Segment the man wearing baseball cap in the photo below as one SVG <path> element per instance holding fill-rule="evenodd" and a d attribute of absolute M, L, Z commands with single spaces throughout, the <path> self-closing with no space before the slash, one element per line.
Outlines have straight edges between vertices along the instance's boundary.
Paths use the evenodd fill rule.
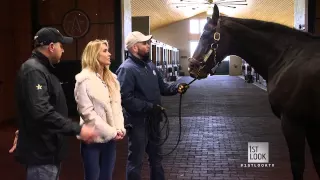
<path fill-rule="evenodd" d="M 125 110 L 126 123 L 132 127 L 128 133 L 129 151 L 127 162 L 126 180 L 141 180 L 141 170 L 145 151 L 149 155 L 150 175 L 150 180 L 163 180 L 165 179 L 163 167 L 162 166 L 161 147 L 156 145 L 160 142 L 160 138 L 152 138 L 154 134 L 146 133 L 155 130 L 155 134 L 160 135 L 160 125 L 162 108 L 161 105 L 161 95 L 166 96 L 170 96 L 179 93 L 185 93 L 188 87 L 185 83 L 170 85 L 164 82 L 162 76 L 158 71 L 155 66 L 149 58 L 150 42 L 152 35 L 145 35 L 138 31 L 134 31 L 127 36 L 125 41 L 126 47 L 129 52 L 128 58 L 124 61 L 116 72 L 121 88 L 122 104 Z M 151 124 L 149 123 L 153 123 L 152 125 L 155 129 L 149 129 Z"/>
<path fill-rule="evenodd" d="M 64 93 L 59 81 L 57 77 L 52 72 L 54 65 L 58 63 L 64 51 L 63 44 L 72 44 L 73 38 L 63 36 L 56 28 L 46 27 L 39 30 L 34 37 L 34 49 L 30 58 L 22 64 L 17 76 L 16 89 L 16 97 L 19 117 L 18 119 L 19 129 L 16 133 L 16 143 L 9 152 L 14 152 L 17 161 L 26 166 L 27 174 L 26 180 L 58 180 L 60 169 L 60 165 L 66 154 L 66 147 L 65 136 L 74 136 L 78 135 L 85 141 L 90 142 L 96 135 L 94 129 L 85 125 L 81 127 L 78 123 L 68 119 L 68 110 Z"/>
<path fill-rule="evenodd" d="M 34 47 L 41 50 L 42 50 L 44 46 L 49 51 L 45 51 L 44 53 L 48 53 L 50 63 L 53 64 L 59 63 L 60 60 L 63 52 L 64 52 L 63 45 L 64 44 L 70 44 L 73 42 L 73 38 L 64 36 L 56 29 L 55 28 L 47 27 L 48 28 L 43 28 L 38 31 L 34 37 Z"/>

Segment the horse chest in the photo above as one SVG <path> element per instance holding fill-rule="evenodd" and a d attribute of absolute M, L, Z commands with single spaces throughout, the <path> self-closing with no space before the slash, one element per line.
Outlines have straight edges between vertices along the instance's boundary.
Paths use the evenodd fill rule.
<path fill-rule="evenodd" d="M 306 67 L 308 65 L 304 62 L 291 62 L 293 63 L 287 64 L 278 70 L 268 82 L 268 90 L 269 98 L 271 105 L 281 108 L 281 110 L 286 109 L 290 109 L 299 105 L 303 102 L 307 101 L 308 92 L 308 88 L 310 83 L 310 77 L 312 80 L 312 75 L 313 71 L 309 71 L 311 70 Z"/>

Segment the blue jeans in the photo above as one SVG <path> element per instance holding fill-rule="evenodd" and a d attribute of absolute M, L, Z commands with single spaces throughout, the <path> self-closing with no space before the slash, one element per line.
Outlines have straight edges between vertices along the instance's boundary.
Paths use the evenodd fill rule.
<path fill-rule="evenodd" d="M 146 125 L 142 119 L 142 123 L 133 124 L 133 128 L 127 133 L 128 137 L 128 153 L 126 179 L 129 180 L 141 180 L 141 172 L 145 151 L 148 155 L 148 159 L 150 168 L 150 180 L 165 180 L 163 167 L 162 166 L 162 156 L 158 155 L 161 153 L 161 148 L 153 143 L 150 142 L 150 137 L 146 129 Z M 157 126 L 157 132 L 159 137 L 160 132 L 159 131 L 161 126 Z M 160 139 L 153 139 L 152 142 L 159 142 Z"/>
<path fill-rule="evenodd" d="M 116 142 L 112 140 L 106 143 L 96 143 L 88 144 L 81 142 L 81 154 L 83 162 L 84 170 L 85 180 L 112 180 L 112 176 L 115 163 L 116 155 Z"/>
<path fill-rule="evenodd" d="M 60 169 L 60 165 L 29 165 L 31 166 L 27 166 L 27 176 L 26 180 L 58 180 L 59 178 Z"/>

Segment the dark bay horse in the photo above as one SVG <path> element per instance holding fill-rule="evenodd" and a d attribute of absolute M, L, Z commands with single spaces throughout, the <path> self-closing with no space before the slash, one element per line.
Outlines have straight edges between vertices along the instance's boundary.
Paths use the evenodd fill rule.
<path fill-rule="evenodd" d="M 191 76 L 198 79 L 206 78 L 219 63 L 228 55 L 236 55 L 240 57 L 250 64 L 263 78 L 267 80 L 267 88 L 269 101 L 273 112 L 281 121 L 282 131 L 286 140 L 289 152 L 291 165 L 292 174 L 294 180 L 302 180 L 305 166 L 304 152 L 305 150 L 305 137 L 311 150 L 314 165 L 319 177 L 320 175 L 320 85 L 317 84 L 320 82 L 320 37 L 303 32 L 275 23 L 261 21 L 249 19 L 241 19 L 228 17 L 219 15 L 218 7 L 215 5 L 213 14 L 205 26 L 197 47 L 193 55 L 190 59 L 189 70 Z"/>

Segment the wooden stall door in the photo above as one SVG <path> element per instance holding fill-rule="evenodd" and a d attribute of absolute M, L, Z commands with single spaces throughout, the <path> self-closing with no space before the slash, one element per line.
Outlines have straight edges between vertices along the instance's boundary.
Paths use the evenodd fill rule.
<path fill-rule="evenodd" d="M 15 86 L 17 71 L 20 67 L 21 63 L 25 61 L 31 53 L 31 31 L 30 8 L 30 1 L 28 0 L 21 1 L 15 0 L 10 1 L 2 1 L 2 5 L 0 9 L 0 18 L 1 22 L 0 26 L 1 32 L 0 37 L 2 41 L 0 45 L 0 52 L 1 56 L 0 61 L 0 123 L 16 118 L 16 101 L 14 93 L 15 91 Z"/>
<path fill-rule="evenodd" d="M 315 33 L 316 35 L 320 35 L 320 0 L 317 0 L 316 3 L 316 13 L 315 28 Z"/>
<path fill-rule="evenodd" d="M 38 0 L 38 17 L 39 27 L 48 26 L 55 27 L 65 35 L 71 36 L 75 38 L 74 44 L 69 45 L 65 45 L 65 52 L 63 55 L 62 60 L 80 60 L 82 52 L 87 43 L 92 40 L 99 39 L 106 39 L 109 41 L 110 47 L 109 49 L 112 55 L 111 59 L 114 59 L 114 45 L 115 47 L 114 38 L 115 35 L 114 30 L 114 0 L 71 0 L 67 1 L 63 0 L 47 1 Z"/>
<path fill-rule="evenodd" d="M 64 46 L 65 51 L 62 57 L 62 61 L 57 66 L 55 73 L 61 82 L 67 101 L 69 113 L 70 116 L 77 116 L 77 108 L 74 96 L 75 77 L 81 70 L 81 58 L 83 50 L 88 43 L 90 41 L 98 39 L 108 40 L 109 44 L 109 51 L 111 54 L 111 61 L 115 60 L 115 4 L 116 0 L 67 0 L 69 1 L 62 0 L 46 1 L 38 0 L 38 19 L 39 27 L 49 26 L 57 28 L 63 35 L 74 37 L 74 43 Z"/>
<path fill-rule="evenodd" d="M 154 64 L 156 64 L 156 58 L 157 54 L 156 45 L 154 44 L 152 44 L 152 49 L 151 50 L 152 54 L 151 52 L 152 56 L 151 59 Z"/>
<path fill-rule="evenodd" d="M 9 70 L 12 68 L 12 61 L 11 59 L 13 43 L 12 43 L 11 39 L 13 35 L 11 31 L 12 29 L 12 23 L 10 20 L 10 11 L 12 7 L 12 3 L 8 2 L 10 1 L 6 1 L 1 5 L 0 16 L 1 22 L 0 27 L 3 32 L 0 36 L 1 36 L 2 41 L 6 43 L 0 43 L 0 50 L 1 54 L 0 63 L 0 121 L 4 121 L 7 117 L 8 116 L 6 102 L 6 98 L 8 91 L 8 87 L 9 87 L 7 83 L 10 82 L 10 77 L 9 79 L 7 73 L 6 69 Z"/>
<path fill-rule="evenodd" d="M 164 64 L 163 59 L 164 55 L 163 54 L 163 47 L 160 47 L 160 54 L 159 52 L 160 56 L 160 64 L 163 69 Z"/>

